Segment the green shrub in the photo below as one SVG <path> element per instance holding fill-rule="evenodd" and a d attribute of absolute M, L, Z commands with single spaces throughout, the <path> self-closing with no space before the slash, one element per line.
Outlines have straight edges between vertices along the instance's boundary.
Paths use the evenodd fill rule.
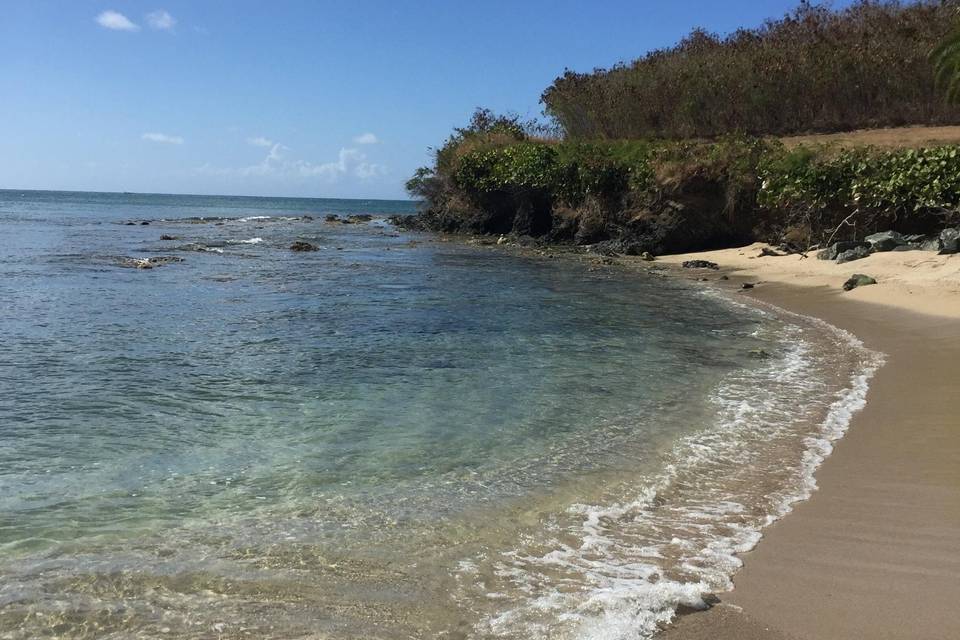
<path fill-rule="evenodd" d="M 955 145 L 929 148 L 885 151 L 866 148 L 843 151 L 835 155 L 819 156 L 811 150 L 802 148 L 795 151 L 768 157 L 761 167 L 762 186 L 759 200 L 760 204 L 769 208 L 799 206 L 814 209 L 836 208 L 859 209 L 897 215 L 908 215 L 912 212 L 960 208 L 960 153 Z"/>

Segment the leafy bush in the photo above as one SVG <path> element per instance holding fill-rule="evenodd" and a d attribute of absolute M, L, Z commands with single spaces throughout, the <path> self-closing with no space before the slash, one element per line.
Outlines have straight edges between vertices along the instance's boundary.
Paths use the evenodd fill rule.
<path fill-rule="evenodd" d="M 960 152 L 956 146 L 943 146 L 931 148 L 885 151 L 867 148 L 843 151 L 835 155 L 819 156 L 808 148 L 769 157 L 760 169 L 762 182 L 759 203 L 767 207 L 797 207 L 818 208 L 841 207 L 852 210 L 856 208 L 898 215 L 906 215 L 912 212 L 943 209 L 957 209 L 960 205 Z"/>

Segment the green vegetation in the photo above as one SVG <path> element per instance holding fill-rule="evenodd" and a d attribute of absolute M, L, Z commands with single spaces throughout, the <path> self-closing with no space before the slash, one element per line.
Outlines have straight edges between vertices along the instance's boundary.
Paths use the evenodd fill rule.
<path fill-rule="evenodd" d="M 717 247 L 760 240 L 803 248 L 832 237 L 850 239 L 886 229 L 923 234 L 956 220 L 960 201 L 960 154 L 955 146 L 914 149 L 839 148 L 802 146 L 789 149 L 773 138 L 754 135 L 881 124 L 960 122 L 960 109 L 937 97 L 932 63 L 960 67 L 960 36 L 933 52 L 935 42 L 945 34 L 960 2 L 936 3 L 862 2 L 837 13 L 805 4 L 791 16 L 752 31 L 740 31 L 723 41 L 698 32 L 673 49 L 652 53 L 632 65 L 583 75 L 568 73 L 543 94 L 545 104 L 564 135 L 535 123 L 478 109 L 467 126 L 456 130 L 437 152 L 435 166 L 418 170 L 406 186 L 412 195 L 425 199 L 425 208 L 415 223 L 433 230 L 508 234 L 583 244 L 607 241 L 613 251 L 666 253 Z M 960 96 L 960 80 L 947 88 Z"/>
<path fill-rule="evenodd" d="M 937 87 L 944 89 L 947 100 L 955 103 L 960 101 L 960 27 L 949 34 L 940 45 L 935 48 L 931 55 L 934 66 Z"/>
<path fill-rule="evenodd" d="M 652 52 L 630 63 L 588 73 L 565 72 L 541 96 L 548 114 L 557 120 L 568 137 L 589 139 L 713 137 L 736 132 L 757 135 L 783 135 L 792 133 L 834 131 L 908 124 L 960 124 L 960 108 L 938 99 L 929 54 L 942 41 L 956 22 L 959 3 L 922 1 L 906 5 L 897 2 L 864 0 L 838 12 L 804 3 L 794 13 L 755 29 L 742 29 L 724 38 L 697 29 L 675 47 Z M 959 42 L 955 41 L 943 51 L 955 70 Z"/>

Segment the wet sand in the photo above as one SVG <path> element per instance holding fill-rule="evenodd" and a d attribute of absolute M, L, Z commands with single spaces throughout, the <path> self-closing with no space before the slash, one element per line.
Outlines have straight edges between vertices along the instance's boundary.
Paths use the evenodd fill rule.
<path fill-rule="evenodd" d="M 819 489 L 808 501 L 796 504 L 793 512 L 768 528 L 756 549 L 743 555 L 745 566 L 735 577 L 735 591 L 719 595 L 721 603 L 709 611 L 683 616 L 661 636 L 669 640 L 834 639 L 960 639 L 960 445 L 960 258 L 916 252 L 877 255 L 845 265 L 796 258 L 753 258 L 759 252 L 753 248 L 667 257 L 660 262 L 675 263 L 694 257 L 712 260 L 730 269 L 731 281 L 719 283 L 734 289 L 745 279 L 759 284 L 743 293 L 796 312 L 819 317 L 860 337 L 868 347 L 887 353 L 887 361 L 872 381 L 865 410 L 855 416 L 848 432 L 816 474 Z M 838 287 L 853 272 L 877 275 L 880 284 L 847 293 Z M 696 276 L 718 279 L 718 272 L 698 272 Z"/>

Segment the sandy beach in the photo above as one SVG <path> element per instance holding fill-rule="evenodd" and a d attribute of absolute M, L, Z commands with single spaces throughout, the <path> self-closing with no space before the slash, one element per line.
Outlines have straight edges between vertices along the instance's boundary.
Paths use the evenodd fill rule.
<path fill-rule="evenodd" d="M 796 256 L 758 257 L 763 244 L 748 247 L 658 258 L 658 262 L 673 265 L 695 258 L 716 261 L 723 271 L 682 272 L 714 280 L 727 273 L 730 280 L 717 283 L 737 291 L 743 282 L 755 283 L 755 288 L 735 293 L 754 297 L 789 310 L 818 317 L 859 336 L 867 346 L 887 354 L 887 362 L 872 380 L 866 408 L 855 416 L 848 432 L 816 474 L 819 489 L 808 501 L 796 504 L 793 512 L 767 529 L 757 547 L 743 556 L 745 566 L 735 577 L 735 591 L 719 595 L 721 602 L 711 610 L 682 617 L 662 636 L 671 640 L 780 638 L 797 639 L 944 639 L 960 637 L 960 613 L 955 609 L 960 590 L 960 421 L 956 407 L 960 362 L 960 256 L 940 256 L 926 252 L 882 253 L 845 265 Z M 841 284 L 854 272 L 874 276 L 879 283 L 844 293 Z"/>

